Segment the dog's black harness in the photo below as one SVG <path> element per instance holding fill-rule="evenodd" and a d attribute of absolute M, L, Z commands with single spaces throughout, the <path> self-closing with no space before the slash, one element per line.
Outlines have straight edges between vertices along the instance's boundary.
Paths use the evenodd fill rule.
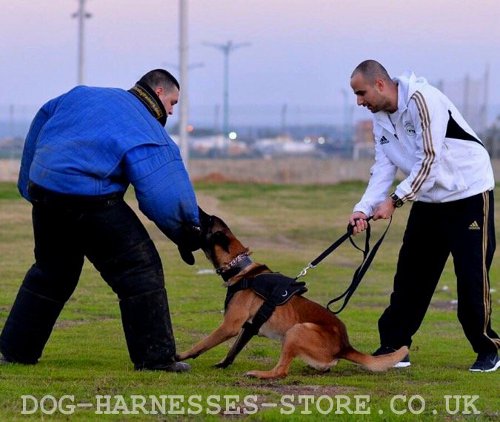
<path fill-rule="evenodd" d="M 280 273 L 263 273 L 251 278 L 246 278 L 241 280 L 235 284 L 228 287 L 225 303 L 225 309 L 226 311 L 230 301 L 236 292 L 247 289 L 251 289 L 258 295 L 264 299 L 264 302 L 258 310 L 251 322 L 245 322 L 239 335 L 225 359 L 216 366 L 225 368 L 230 365 L 238 354 L 253 336 L 257 334 L 262 326 L 272 315 L 276 307 L 285 304 L 295 295 L 303 295 L 307 290 L 304 282 L 298 282 L 294 279 L 283 275 Z"/>
<path fill-rule="evenodd" d="M 241 280 L 235 284 L 228 287 L 225 302 L 225 311 L 235 293 L 241 290 L 251 289 L 266 301 L 274 304 L 274 307 L 282 305 L 289 301 L 293 295 L 297 294 L 301 295 L 308 291 L 304 282 L 297 282 L 294 278 L 287 277 L 280 273 L 263 273 L 251 278 L 246 278 Z"/>

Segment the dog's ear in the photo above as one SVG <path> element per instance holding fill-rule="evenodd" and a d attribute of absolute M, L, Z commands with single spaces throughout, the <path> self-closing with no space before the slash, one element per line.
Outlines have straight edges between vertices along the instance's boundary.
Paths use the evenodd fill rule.
<path fill-rule="evenodd" d="M 199 217 L 201 226 L 203 227 L 207 227 L 210 221 L 210 215 L 205 212 L 201 207 L 198 207 Z"/>
<path fill-rule="evenodd" d="M 200 218 L 208 218 L 209 216 L 210 215 L 206 213 L 202 208 L 198 206 L 198 210 Z"/>
<path fill-rule="evenodd" d="M 210 240 L 213 245 L 217 245 L 221 247 L 227 252 L 229 252 L 230 239 L 228 237 L 225 233 L 221 231 L 216 231 L 218 232 L 213 233 L 210 239 Z"/>

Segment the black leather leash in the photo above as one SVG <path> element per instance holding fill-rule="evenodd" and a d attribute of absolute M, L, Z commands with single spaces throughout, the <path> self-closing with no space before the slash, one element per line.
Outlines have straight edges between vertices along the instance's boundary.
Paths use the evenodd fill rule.
<path fill-rule="evenodd" d="M 371 227 L 369 223 L 366 232 L 364 249 L 359 248 L 352 239 L 353 226 L 349 224 L 346 233 L 338 239 L 309 264 L 297 275 L 296 280 L 303 276 L 305 276 L 308 270 L 314 268 L 329 255 L 342 244 L 345 240 L 349 239 L 352 245 L 363 253 L 363 259 L 360 265 L 356 270 L 353 276 L 351 283 L 345 291 L 345 292 L 329 301 L 326 307 L 333 313 L 336 314 L 340 313 L 345 307 L 353 294 L 359 285 L 363 277 L 368 269 L 387 233 L 392 222 L 392 215 L 385 230 L 371 250 L 370 247 Z M 329 307 L 341 299 L 344 298 L 344 301 L 341 307 L 336 312 Z M 366 219 L 367 223 L 372 217 Z"/>

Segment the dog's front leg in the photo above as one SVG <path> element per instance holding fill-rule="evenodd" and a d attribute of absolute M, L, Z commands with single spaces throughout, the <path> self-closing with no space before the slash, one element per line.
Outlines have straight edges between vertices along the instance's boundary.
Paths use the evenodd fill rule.
<path fill-rule="evenodd" d="M 189 350 L 185 352 L 181 353 L 176 356 L 178 361 L 196 357 L 210 349 L 236 336 L 240 332 L 241 328 L 249 316 L 248 312 L 235 312 L 234 307 L 228 310 L 221 325 L 207 337 L 198 343 Z"/>

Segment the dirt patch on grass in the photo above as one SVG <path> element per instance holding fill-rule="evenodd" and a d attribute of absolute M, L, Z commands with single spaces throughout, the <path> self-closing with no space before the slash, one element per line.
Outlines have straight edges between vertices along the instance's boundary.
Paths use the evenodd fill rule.
<path fill-rule="evenodd" d="M 55 327 L 58 328 L 63 329 L 70 328 L 75 326 L 79 326 L 87 324 L 94 324 L 97 322 L 116 321 L 117 319 L 118 318 L 103 317 L 102 318 L 90 319 L 68 320 L 59 320 L 55 323 Z"/>
<path fill-rule="evenodd" d="M 430 306 L 432 308 L 444 310 L 456 310 L 457 308 L 457 303 L 454 299 L 449 301 L 433 301 Z"/>
<path fill-rule="evenodd" d="M 204 193 L 196 193 L 197 199 L 199 206 L 203 209 L 208 213 L 212 214 L 216 214 L 220 213 L 219 205 L 220 201 L 217 198 Z"/>
<path fill-rule="evenodd" d="M 194 178 L 193 182 L 199 182 L 218 183 L 224 183 L 233 181 L 235 181 L 230 179 L 230 178 L 219 172 L 212 172 L 200 177 Z"/>
<path fill-rule="evenodd" d="M 15 225 L 23 223 L 31 222 L 31 207 L 28 202 L 24 201 L 14 200 L 16 201 L 3 201 L 0 205 L 0 217 L 2 221 L 6 222 L 10 225 Z"/>
<path fill-rule="evenodd" d="M 290 406 L 294 406 L 299 409 L 304 406 L 304 402 L 299 402 L 298 396 L 314 396 L 316 401 L 320 400 L 321 396 L 325 396 L 323 406 L 329 406 L 326 400 L 335 402 L 335 396 L 351 394 L 357 389 L 350 387 L 343 387 L 323 385 L 300 385 L 299 383 L 293 384 L 282 384 L 278 380 L 276 383 L 270 382 L 263 384 L 254 384 L 256 400 L 252 401 L 252 407 L 246 407 L 244 403 L 239 403 L 239 414 L 225 414 L 221 412 L 220 416 L 233 419 L 245 417 L 246 410 L 254 414 L 255 410 L 254 404 L 258 407 L 258 412 L 273 408 L 282 408 L 287 406 L 288 411 Z M 284 396 L 288 396 L 285 403 L 280 403 Z M 248 384 L 241 382 L 242 387 L 249 388 Z"/>
<path fill-rule="evenodd" d="M 269 390 L 280 395 L 291 394 L 296 396 L 301 395 L 314 395 L 316 398 L 322 395 L 326 395 L 332 397 L 336 395 L 343 394 L 351 393 L 356 390 L 351 387 L 345 387 L 321 385 L 292 385 L 274 384 L 270 383 L 260 387 L 259 389 Z"/>

